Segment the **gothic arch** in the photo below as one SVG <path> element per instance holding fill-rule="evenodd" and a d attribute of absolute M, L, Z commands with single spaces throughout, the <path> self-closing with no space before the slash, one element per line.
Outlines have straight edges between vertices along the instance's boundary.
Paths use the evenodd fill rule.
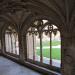
<path fill-rule="evenodd" d="M 36 17 L 33 20 L 29 21 L 30 23 L 28 23 L 29 24 L 23 27 L 23 29 L 22 29 L 22 36 L 23 37 L 22 40 L 23 40 L 23 44 L 22 45 L 23 45 L 23 49 L 25 51 L 24 54 L 25 54 L 25 59 L 27 59 L 27 53 L 26 53 L 27 52 L 27 48 L 26 45 L 27 43 L 26 43 L 26 34 L 27 34 L 27 30 L 28 30 L 28 28 L 30 28 L 32 26 L 32 23 L 37 20 L 41 20 L 41 19 L 48 20 L 48 19 L 45 19 L 45 17 L 43 17 L 43 18 L 39 17 L 39 19 L 36 18 Z M 61 31 L 60 31 L 61 29 L 59 28 L 60 26 L 59 25 L 56 25 L 58 28 L 60 32 L 60 36 L 62 39 L 61 34 L 62 34 Z M 55 25 L 55 23 L 53 23 L 53 21 L 49 20 L 50 24 L 54 24 Z M 62 53 L 61 53 L 61 61 L 62 61 Z M 62 52 L 62 49 L 61 49 L 61 52 Z M 44 27 L 45 25 L 43 26 Z M 62 42 L 62 40 L 61 41 Z M 51 22 L 50 21 L 51 21 Z M 61 45 L 62 46 L 62 45 Z M 61 47 L 62 48 L 62 47 Z"/>

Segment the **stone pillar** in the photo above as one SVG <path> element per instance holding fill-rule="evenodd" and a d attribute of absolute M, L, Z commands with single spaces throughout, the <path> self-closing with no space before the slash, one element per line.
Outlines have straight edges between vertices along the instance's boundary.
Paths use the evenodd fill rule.
<path fill-rule="evenodd" d="M 24 40 L 24 38 L 21 34 L 21 33 L 18 34 L 19 46 L 19 55 L 20 53 L 19 57 L 20 55 L 20 60 L 23 61 L 24 61 L 25 57 L 24 56 L 23 45 L 22 37 Z"/>
<path fill-rule="evenodd" d="M 63 75 L 75 75 L 75 37 L 74 37 L 69 34 L 69 36 L 67 33 L 66 36 L 64 34 L 63 41 L 62 49 L 63 47 L 62 51 L 63 49 L 62 53 L 63 51 L 62 55 L 63 53 L 63 62 L 62 60 L 63 66 Z"/>
<path fill-rule="evenodd" d="M 1 52 L 1 38 L 0 40 L 0 54 Z"/>

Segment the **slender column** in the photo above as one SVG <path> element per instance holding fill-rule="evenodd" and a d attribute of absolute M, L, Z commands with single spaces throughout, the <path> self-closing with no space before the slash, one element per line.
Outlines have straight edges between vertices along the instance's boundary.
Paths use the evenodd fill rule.
<path fill-rule="evenodd" d="M 42 63 L 43 62 L 42 51 L 42 34 L 40 34 L 40 62 Z"/>
<path fill-rule="evenodd" d="M 48 27 L 50 38 L 50 65 L 52 65 L 52 28 L 53 27 L 49 26 Z"/>
<path fill-rule="evenodd" d="M 50 65 L 52 65 L 52 42 L 51 35 L 51 31 L 50 33 Z"/>
<path fill-rule="evenodd" d="M 34 39 L 34 34 L 32 34 L 33 42 L 33 59 L 35 62 L 35 49 L 34 46 L 35 48 L 34 44 L 35 40 L 34 42 L 35 37 Z"/>

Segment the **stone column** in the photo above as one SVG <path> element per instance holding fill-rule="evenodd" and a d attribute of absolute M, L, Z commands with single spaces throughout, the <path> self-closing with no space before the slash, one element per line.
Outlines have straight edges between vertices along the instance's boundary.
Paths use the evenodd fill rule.
<path fill-rule="evenodd" d="M 75 75 L 75 71 L 74 73 L 75 69 L 75 66 L 74 68 L 75 64 L 75 37 L 74 37 L 69 34 L 69 36 L 67 33 L 65 36 L 64 34 L 63 41 L 63 45 L 62 46 L 63 50 L 62 48 L 63 52 L 62 50 L 63 54 L 62 52 L 63 56 L 63 62 L 62 60 L 63 66 L 63 70 L 62 68 L 63 72 L 63 75 Z"/>

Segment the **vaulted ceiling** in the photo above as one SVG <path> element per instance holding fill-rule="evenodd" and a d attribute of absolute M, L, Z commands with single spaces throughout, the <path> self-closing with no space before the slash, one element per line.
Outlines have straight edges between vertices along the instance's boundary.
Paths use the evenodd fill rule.
<path fill-rule="evenodd" d="M 0 30 L 9 23 L 17 25 L 18 27 L 22 27 L 25 23 L 26 21 L 33 18 L 34 17 L 38 18 L 37 17 L 38 15 L 40 19 L 41 15 L 44 19 L 45 18 L 47 17 L 48 18 L 53 22 L 62 26 L 59 27 L 65 27 L 69 25 L 72 29 L 73 28 L 72 24 L 74 24 L 75 16 L 75 0 L 0 0 Z"/>

